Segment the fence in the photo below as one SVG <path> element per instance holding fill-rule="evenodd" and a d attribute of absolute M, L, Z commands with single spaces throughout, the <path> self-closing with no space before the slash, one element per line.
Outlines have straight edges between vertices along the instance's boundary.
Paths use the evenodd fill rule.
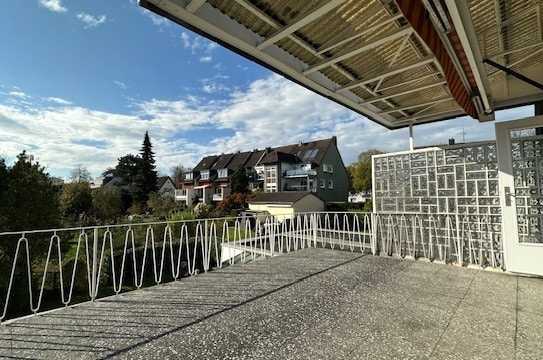
<path fill-rule="evenodd" d="M 407 258 L 424 258 L 434 261 L 497 267 L 502 265 L 501 248 L 492 246 L 495 242 L 490 217 L 455 215 L 401 214 L 384 214 L 349 212 L 300 213 L 290 217 L 229 218 L 119 225 L 95 227 L 0 233 L 0 269 L 4 275 L 0 278 L 0 322 L 15 317 L 79 303 L 140 288 L 177 280 L 216 268 L 246 262 L 312 247 L 361 252 Z"/>

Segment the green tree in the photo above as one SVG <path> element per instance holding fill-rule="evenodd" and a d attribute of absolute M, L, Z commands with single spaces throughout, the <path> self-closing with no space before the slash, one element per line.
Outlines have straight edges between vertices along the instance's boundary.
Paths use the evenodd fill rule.
<path fill-rule="evenodd" d="M 93 207 L 93 200 L 90 186 L 88 182 L 75 182 L 75 183 L 64 184 L 60 198 L 60 203 L 63 215 L 67 219 L 71 221 L 78 221 L 90 214 Z"/>
<path fill-rule="evenodd" d="M 243 168 L 233 173 L 231 180 L 231 192 L 233 193 L 237 193 L 246 194 L 248 191 L 249 181 L 249 177 L 248 177 L 244 168 Z"/>
<path fill-rule="evenodd" d="M 120 178 L 122 185 L 135 185 L 142 182 L 142 170 L 143 164 L 140 156 L 131 154 L 127 154 L 127 155 L 120 157 L 116 166 L 112 173 L 116 177 Z"/>
<path fill-rule="evenodd" d="M 382 154 L 383 152 L 379 150 L 371 149 L 360 153 L 357 162 L 348 167 L 348 169 L 351 179 L 351 183 L 352 189 L 356 192 L 371 192 L 372 188 L 372 163 L 371 159 L 372 155 Z"/>
<path fill-rule="evenodd" d="M 5 195 L 4 212 L 4 216 L 6 219 L 5 230 L 29 230 L 56 227 L 60 224 L 61 214 L 59 202 L 59 187 L 53 185 L 52 181 L 49 175 L 45 170 L 38 162 L 34 162 L 24 151 L 17 158 L 15 164 L 8 170 L 7 191 Z"/>
<path fill-rule="evenodd" d="M 102 187 L 94 192 L 93 197 L 93 205 L 97 218 L 104 222 L 114 221 L 120 216 L 122 212 L 122 208 L 121 191 L 114 187 Z"/>
<path fill-rule="evenodd" d="M 149 194 L 149 198 L 147 202 L 147 206 L 152 212 L 155 217 L 166 218 L 176 207 L 175 200 L 168 196 L 163 197 L 156 193 L 154 192 Z"/>
<path fill-rule="evenodd" d="M 157 182 L 158 178 L 155 163 L 154 154 L 148 132 L 146 132 L 144 138 L 143 144 L 140 152 L 141 162 L 141 186 L 145 199 L 147 199 L 149 194 L 157 190 Z"/>

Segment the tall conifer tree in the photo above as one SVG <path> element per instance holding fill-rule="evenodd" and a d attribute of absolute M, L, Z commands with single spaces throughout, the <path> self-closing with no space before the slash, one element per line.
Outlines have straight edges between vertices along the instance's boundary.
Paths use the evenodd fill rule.
<path fill-rule="evenodd" d="M 142 190 L 146 197 L 147 197 L 149 193 L 157 191 L 157 174 L 154 156 L 154 154 L 148 132 L 146 132 L 145 135 L 142 148 L 140 154 L 142 161 L 141 167 L 142 183 Z"/>

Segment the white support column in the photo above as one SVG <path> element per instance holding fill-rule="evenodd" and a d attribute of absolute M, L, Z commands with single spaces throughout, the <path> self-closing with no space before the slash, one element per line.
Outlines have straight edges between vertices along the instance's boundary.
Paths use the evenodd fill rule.
<path fill-rule="evenodd" d="M 414 150 L 414 146 L 413 129 L 413 123 L 412 123 L 410 124 L 409 125 L 409 147 L 410 151 L 412 151 Z"/>

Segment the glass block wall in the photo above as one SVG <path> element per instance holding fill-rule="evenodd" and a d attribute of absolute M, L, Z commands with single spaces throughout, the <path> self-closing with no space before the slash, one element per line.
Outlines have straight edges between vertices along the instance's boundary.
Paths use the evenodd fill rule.
<path fill-rule="evenodd" d="M 502 257 L 500 204 L 498 190 L 498 179 L 496 143 L 492 141 L 426 148 L 408 152 L 392 153 L 375 156 L 373 160 L 373 181 L 374 211 L 383 214 L 423 214 L 437 218 L 441 215 L 454 215 L 459 230 L 463 220 L 470 223 L 469 229 L 462 231 L 464 244 L 462 251 L 463 259 L 473 259 L 478 265 L 493 264 L 501 264 Z"/>

